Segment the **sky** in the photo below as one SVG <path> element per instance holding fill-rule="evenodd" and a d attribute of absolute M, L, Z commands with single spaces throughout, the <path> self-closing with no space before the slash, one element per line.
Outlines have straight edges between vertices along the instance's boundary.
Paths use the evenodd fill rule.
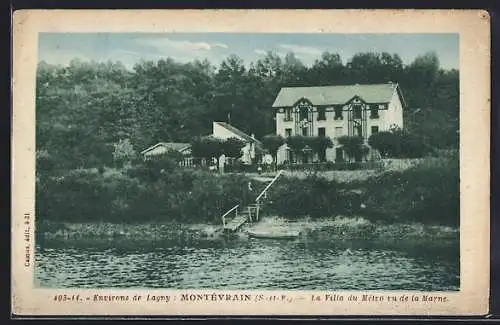
<path fill-rule="evenodd" d="M 120 61 L 130 70 L 139 60 L 157 60 L 169 57 L 180 62 L 187 62 L 197 59 L 207 59 L 213 64 L 217 66 L 232 53 L 242 58 L 246 65 L 264 57 L 267 51 L 272 51 L 281 56 L 291 51 L 305 64 L 309 66 L 326 51 L 339 54 L 345 64 L 354 54 L 361 52 L 386 52 L 399 55 L 405 64 L 409 64 L 418 56 L 430 51 L 436 52 L 442 69 L 459 69 L 459 34 L 279 34 L 223 33 L 39 33 L 38 59 L 47 63 L 67 65 L 74 57 L 84 61 Z"/>

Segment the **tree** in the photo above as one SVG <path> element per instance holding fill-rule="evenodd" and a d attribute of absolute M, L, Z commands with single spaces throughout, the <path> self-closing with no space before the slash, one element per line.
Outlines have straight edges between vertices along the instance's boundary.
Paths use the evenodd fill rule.
<path fill-rule="evenodd" d="M 276 167 L 277 159 L 277 153 L 279 149 L 285 142 L 284 138 L 283 137 L 279 135 L 270 134 L 265 136 L 262 139 L 262 143 L 265 149 L 270 153 L 273 158 L 273 163 Z"/>
<path fill-rule="evenodd" d="M 382 157 L 389 157 L 393 156 L 395 152 L 400 152 L 399 145 L 393 132 L 387 131 L 382 131 L 371 135 L 368 140 L 368 144 L 373 148 L 379 151 Z"/>
<path fill-rule="evenodd" d="M 331 139 L 328 137 L 318 136 L 316 137 L 312 137 L 309 145 L 313 150 L 313 151 L 317 153 L 320 161 L 322 162 L 326 161 L 326 149 L 329 148 L 333 148 L 333 143 Z"/>
<path fill-rule="evenodd" d="M 222 142 L 222 152 L 225 156 L 236 159 L 241 157 L 242 155 L 242 149 L 245 145 L 245 142 L 244 142 L 237 138 L 233 137 L 231 137 Z"/>
<path fill-rule="evenodd" d="M 290 137 L 285 140 L 287 144 L 290 148 L 297 156 L 298 157 L 302 157 L 302 160 L 304 157 L 304 149 L 305 149 L 308 142 L 306 136 L 296 135 Z"/>
<path fill-rule="evenodd" d="M 36 169 L 35 167 L 36 175 L 40 178 L 52 174 L 54 168 L 56 164 L 53 158 L 49 153 L 47 150 L 42 149 L 38 149 L 37 151 L 36 149 Z"/>
<path fill-rule="evenodd" d="M 129 139 L 123 139 L 118 142 L 114 144 L 113 159 L 117 166 L 121 167 L 124 163 L 132 161 L 135 157 L 136 153 Z"/>
<path fill-rule="evenodd" d="M 428 152 L 428 148 L 425 144 L 422 138 L 409 132 L 393 126 L 390 131 L 383 131 L 372 135 L 368 141 L 369 145 L 378 150 L 383 157 L 400 158 L 416 158 L 421 157 Z"/>
<path fill-rule="evenodd" d="M 363 138 L 359 136 L 343 136 L 338 138 L 338 141 L 341 145 L 350 159 L 354 158 L 357 162 L 362 160 L 363 155 L 367 153 Z"/>
<path fill-rule="evenodd" d="M 324 52 L 321 56 L 321 58 L 316 60 L 310 70 L 309 77 L 309 82 L 313 85 L 334 85 L 341 84 L 344 79 L 345 75 L 345 68 L 342 62 L 340 55 L 328 52 Z"/>
<path fill-rule="evenodd" d="M 227 121 L 247 133 L 254 132 L 259 138 L 274 131 L 272 104 L 280 89 L 289 86 L 314 86 L 395 81 L 401 85 L 407 106 L 404 112 L 404 128 L 413 138 L 406 137 L 406 148 L 412 147 L 413 152 L 431 148 L 457 148 L 459 144 L 459 71 L 441 69 L 436 53 L 424 53 L 405 67 L 397 54 L 385 53 L 356 53 L 344 65 L 338 53 L 322 53 L 309 69 L 292 53 L 287 53 L 285 57 L 271 52 L 261 59 L 246 66 L 241 58 L 233 55 L 226 58 L 217 70 L 208 60 L 180 63 L 170 58 L 153 61 L 140 61 L 131 72 L 119 62 L 86 62 L 73 59 L 68 66 L 51 65 L 41 61 L 37 67 L 36 90 L 36 148 L 47 150 L 58 169 L 65 170 L 113 165 L 114 145 L 122 139 L 129 139 L 134 148 L 141 149 L 162 141 L 191 142 L 193 138 L 211 132 L 212 121 Z"/>
<path fill-rule="evenodd" d="M 219 157 L 223 154 L 223 142 L 219 139 L 211 137 L 200 137 L 194 139 L 191 143 L 191 149 L 193 157 L 198 158 L 204 158 L 210 161 L 215 158 L 218 166 Z"/>

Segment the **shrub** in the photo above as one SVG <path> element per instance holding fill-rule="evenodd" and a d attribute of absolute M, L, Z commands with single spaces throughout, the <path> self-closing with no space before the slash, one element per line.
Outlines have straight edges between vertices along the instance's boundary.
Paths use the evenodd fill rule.
<path fill-rule="evenodd" d="M 407 132 L 399 128 L 394 128 L 389 131 L 384 131 L 371 135 L 368 141 L 369 145 L 380 152 L 383 157 L 398 158 L 420 158 L 430 151 L 421 137 Z"/>
<path fill-rule="evenodd" d="M 342 136 L 338 138 L 338 141 L 342 148 L 343 148 L 350 159 L 353 159 L 357 162 L 361 161 L 364 156 L 368 153 L 367 148 L 364 144 L 364 139 L 360 136 Z"/>
<path fill-rule="evenodd" d="M 322 217 L 329 216 L 335 213 L 339 199 L 337 191 L 337 186 L 336 182 L 328 180 L 324 178 L 316 176 L 313 174 L 304 179 L 295 179 L 291 178 L 283 179 L 276 183 L 271 190 L 269 199 L 271 203 L 270 208 L 274 213 L 289 217 L 307 216 L 316 217 Z"/>
<path fill-rule="evenodd" d="M 376 218 L 393 221 L 409 221 L 459 226 L 459 207 L 460 203 L 459 182 L 459 171 L 458 160 L 450 157 L 442 157 L 435 159 L 429 158 L 422 163 L 407 170 L 387 173 L 371 179 L 366 182 L 366 193 L 363 199 L 366 203 L 367 209 L 367 215 Z"/>
<path fill-rule="evenodd" d="M 279 149 L 285 142 L 284 138 L 278 135 L 270 134 L 271 135 L 267 135 L 262 138 L 262 143 L 264 147 L 272 156 L 274 161 L 272 162 L 277 162 L 277 153 Z"/>
<path fill-rule="evenodd" d="M 331 139 L 328 137 L 318 136 L 316 137 L 312 137 L 310 144 L 311 148 L 317 153 L 319 158 L 321 162 L 325 162 L 326 160 L 326 149 L 329 148 L 333 148 L 333 143 Z"/>
<path fill-rule="evenodd" d="M 319 163 L 297 164 L 282 164 L 278 168 L 293 171 L 346 171 L 359 170 L 376 169 L 383 165 L 381 162 L 373 162 L 327 162 Z"/>

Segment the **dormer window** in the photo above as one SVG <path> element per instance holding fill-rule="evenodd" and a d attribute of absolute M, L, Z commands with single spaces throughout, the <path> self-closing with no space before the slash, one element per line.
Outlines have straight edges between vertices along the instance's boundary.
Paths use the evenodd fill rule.
<path fill-rule="evenodd" d="M 319 121 L 326 120 L 326 112 L 324 107 L 319 107 L 318 110 L 318 115 L 317 120 Z"/>
<path fill-rule="evenodd" d="M 343 118 L 342 111 L 342 107 L 340 106 L 338 106 L 334 108 L 335 115 L 334 116 L 334 120 L 342 120 Z"/>
<path fill-rule="evenodd" d="M 300 118 L 301 122 L 303 120 L 308 120 L 308 107 L 304 106 L 301 106 L 300 109 Z"/>
<path fill-rule="evenodd" d="M 285 108 L 285 121 L 291 121 L 292 119 L 292 108 Z"/>
<path fill-rule="evenodd" d="M 370 110 L 370 118 L 373 119 L 378 119 L 379 117 L 379 110 L 378 105 L 371 105 Z"/>
<path fill-rule="evenodd" d="M 353 110 L 354 118 L 357 119 L 361 119 L 362 117 L 362 108 L 360 104 L 356 104 L 354 105 L 353 106 Z"/>
<path fill-rule="evenodd" d="M 299 120 L 302 121 L 306 120 L 308 121 L 310 120 L 309 115 L 311 108 L 310 104 L 306 100 L 302 100 L 298 105 L 299 113 Z"/>

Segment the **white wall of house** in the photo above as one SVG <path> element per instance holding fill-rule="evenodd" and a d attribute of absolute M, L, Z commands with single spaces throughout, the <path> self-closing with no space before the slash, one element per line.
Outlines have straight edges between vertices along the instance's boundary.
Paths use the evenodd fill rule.
<path fill-rule="evenodd" d="M 397 91 L 395 91 L 392 98 L 387 111 L 387 115 L 384 119 L 385 123 L 384 130 L 390 129 L 391 125 L 395 125 L 401 127 L 399 128 L 404 128 L 403 121 L 403 106 L 399 95 Z"/>
<path fill-rule="evenodd" d="M 244 147 L 241 149 L 242 153 L 241 160 L 247 164 L 251 164 L 252 160 L 255 156 L 255 147 L 253 143 L 247 141 L 241 137 L 215 122 L 213 122 L 213 132 L 212 136 L 222 140 L 226 140 L 233 137 L 238 139 L 246 143 Z"/>

